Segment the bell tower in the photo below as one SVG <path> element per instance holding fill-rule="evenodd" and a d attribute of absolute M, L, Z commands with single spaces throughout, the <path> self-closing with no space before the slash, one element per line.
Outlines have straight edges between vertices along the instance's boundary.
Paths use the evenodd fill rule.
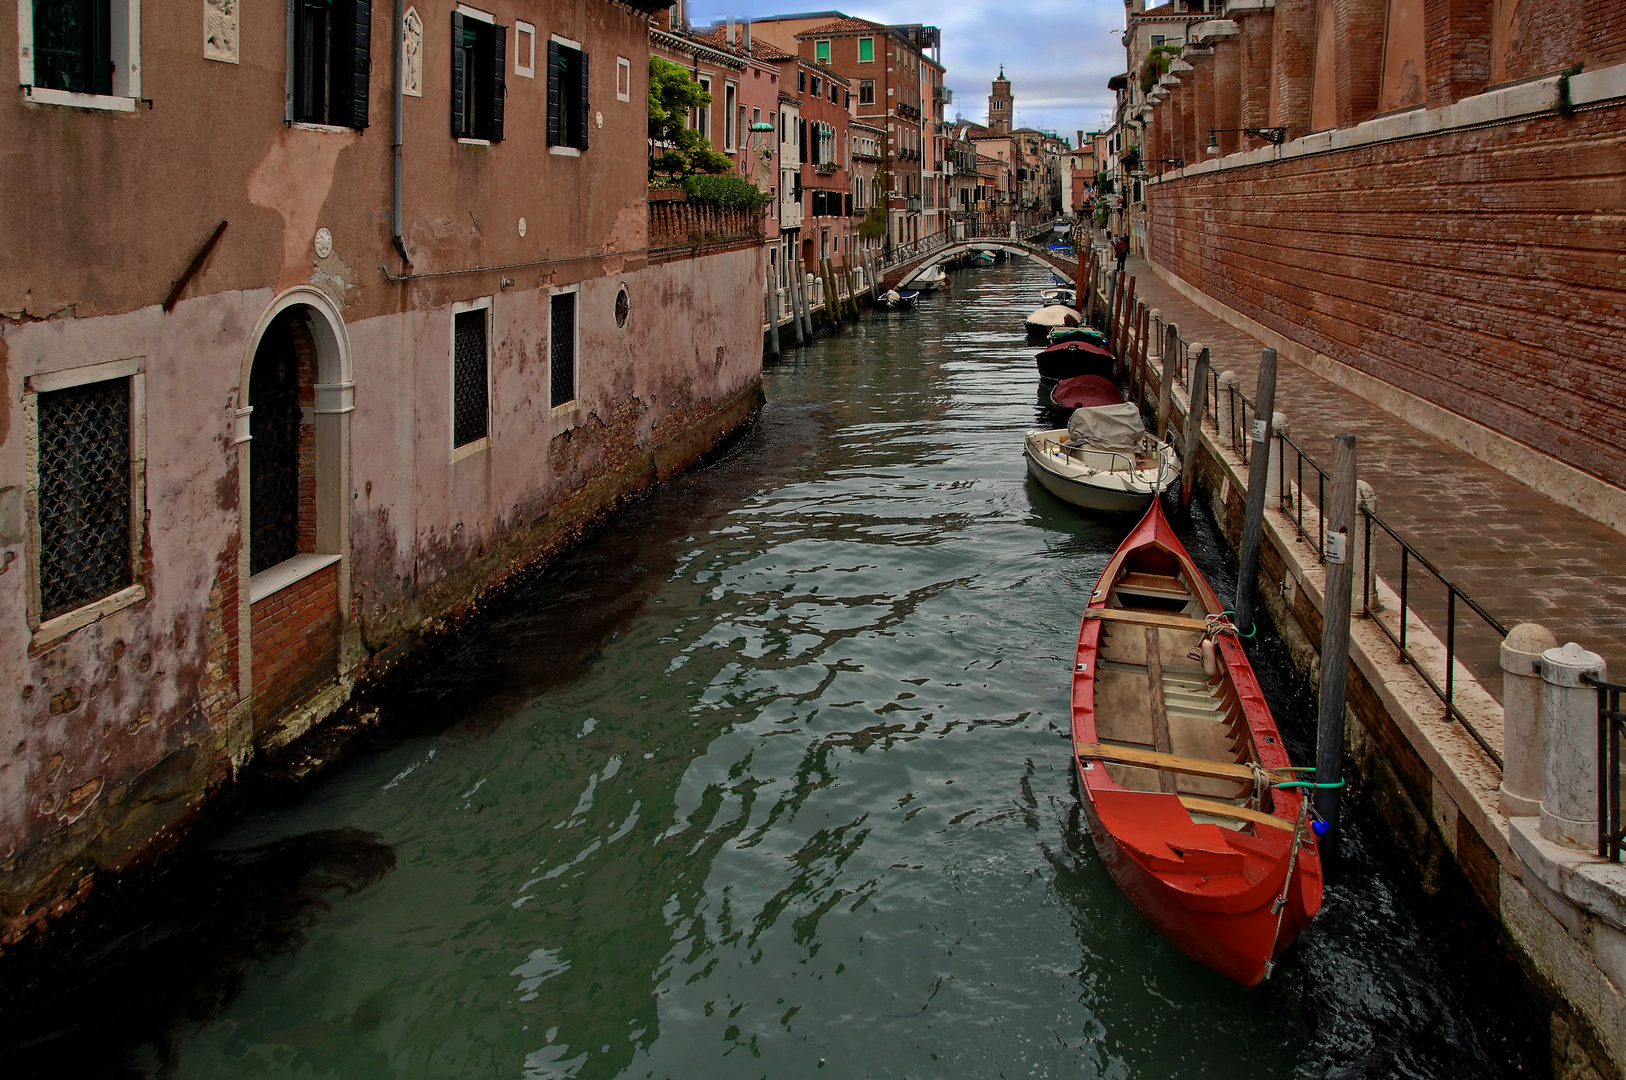
<path fill-rule="evenodd" d="M 988 118 L 987 125 L 992 131 L 1008 134 L 1014 124 L 1014 103 L 1011 91 L 1011 82 L 1005 77 L 1002 64 L 998 76 L 992 83 L 992 91 L 988 100 Z"/>

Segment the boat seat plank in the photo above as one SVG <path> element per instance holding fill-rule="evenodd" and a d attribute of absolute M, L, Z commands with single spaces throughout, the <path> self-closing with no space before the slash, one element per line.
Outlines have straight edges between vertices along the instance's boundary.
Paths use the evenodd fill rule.
<path fill-rule="evenodd" d="M 1109 746 L 1098 743 L 1079 742 L 1075 746 L 1075 753 L 1080 757 L 1186 774 L 1252 782 L 1254 777 L 1253 771 L 1248 764 L 1204 760 L 1130 747 Z M 1276 780 L 1292 779 L 1292 774 L 1267 770 L 1266 774 Z"/>
<path fill-rule="evenodd" d="M 1094 608 L 1085 610 L 1083 617 L 1087 619 L 1096 619 L 1112 622 L 1118 622 L 1205 633 L 1207 629 L 1207 623 L 1205 619 L 1187 617 L 1171 613 L 1155 613 L 1122 608 Z"/>
<path fill-rule="evenodd" d="M 1194 796 L 1180 796 L 1180 802 L 1190 811 L 1216 817 L 1232 819 L 1275 828 L 1291 832 L 1295 829 L 1295 824 L 1278 817 L 1247 808 L 1216 800 Z"/>

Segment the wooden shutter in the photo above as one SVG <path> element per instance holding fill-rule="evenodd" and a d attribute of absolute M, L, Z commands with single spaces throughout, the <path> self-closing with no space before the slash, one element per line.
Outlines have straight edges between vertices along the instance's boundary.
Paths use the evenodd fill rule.
<path fill-rule="evenodd" d="M 808 128 L 808 121 L 804 118 L 798 121 L 799 125 L 800 147 L 800 159 L 802 163 L 809 163 Z"/>
<path fill-rule="evenodd" d="M 579 70 L 579 138 L 576 144 L 578 148 L 583 150 L 588 149 L 591 112 L 589 93 L 589 55 L 583 51 L 578 54 Z"/>
<path fill-rule="evenodd" d="M 853 217 L 853 197 L 850 192 L 844 194 L 843 198 L 844 204 L 844 216 L 849 217 Z"/>
<path fill-rule="evenodd" d="M 506 38 L 508 27 L 499 25 L 492 26 L 491 51 L 492 71 L 488 86 L 484 88 L 488 98 L 485 115 L 488 119 L 489 130 L 486 136 L 492 142 L 502 141 L 504 134 L 504 110 L 506 91 Z"/>
<path fill-rule="evenodd" d="M 344 79 L 348 92 L 343 114 L 335 119 L 339 122 L 358 129 L 365 129 L 369 124 L 369 95 L 371 64 L 370 45 L 372 10 L 372 0 L 352 0 L 353 8 L 349 22 L 350 36 L 348 57 L 349 69 Z"/>
<path fill-rule="evenodd" d="M 451 17 L 452 70 L 451 87 L 451 127 L 453 138 L 469 137 L 466 127 L 467 106 L 466 99 L 468 76 L 468 57 L 464 47 L 465 19 L 462 14 L 454 11 Z"/>
<path fill-rule="evenodd" d="M 547 145 L 561 145 L 560 88 L 559 63 L 559 44 L 551 39 L 547 45 Z"/>

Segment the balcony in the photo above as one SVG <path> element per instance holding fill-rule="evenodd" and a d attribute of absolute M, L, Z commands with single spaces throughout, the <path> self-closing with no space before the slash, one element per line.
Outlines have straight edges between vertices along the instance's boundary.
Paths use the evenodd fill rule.
<path fill-rule="evenodd" d="M 833 175 L 838 169 L 837 163 L 833 162 L 821 162 L 813 166 L 815 172 L 822 175 Z"/>
<path fill-rule="evenodd" d="M 933 86 L 932 101 L 938 104 L 951 104 L 954 99 L 954 93 L 952 89 L 942 86 Z"/>
<path fill-rule="evenodd" d="M 921 112 L 916 108 L 908 104 L 900 102 L 896 105 L 895 112 L 897 116 L 916 120 L 920 120 Z"/>

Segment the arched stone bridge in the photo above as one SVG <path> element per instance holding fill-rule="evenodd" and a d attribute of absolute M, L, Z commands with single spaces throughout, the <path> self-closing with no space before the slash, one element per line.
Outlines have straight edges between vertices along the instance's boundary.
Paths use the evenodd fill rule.
<path fill-rule="evenodd" d="M 1041 243 L 1003 238 L 967 238 L 934 247 L 924 252 L 908 256 L 902 261 L 879 272 L 881 289 L 904 288 L 931 268 L 950 259 L 975 251 L 1003 252 L 1009 256 L 1033 258 L 1041 262 L 1070 285 L 1074 284 L 1077 271 L 1077 256 L 1064 256 L 1050 251 Z"/>

